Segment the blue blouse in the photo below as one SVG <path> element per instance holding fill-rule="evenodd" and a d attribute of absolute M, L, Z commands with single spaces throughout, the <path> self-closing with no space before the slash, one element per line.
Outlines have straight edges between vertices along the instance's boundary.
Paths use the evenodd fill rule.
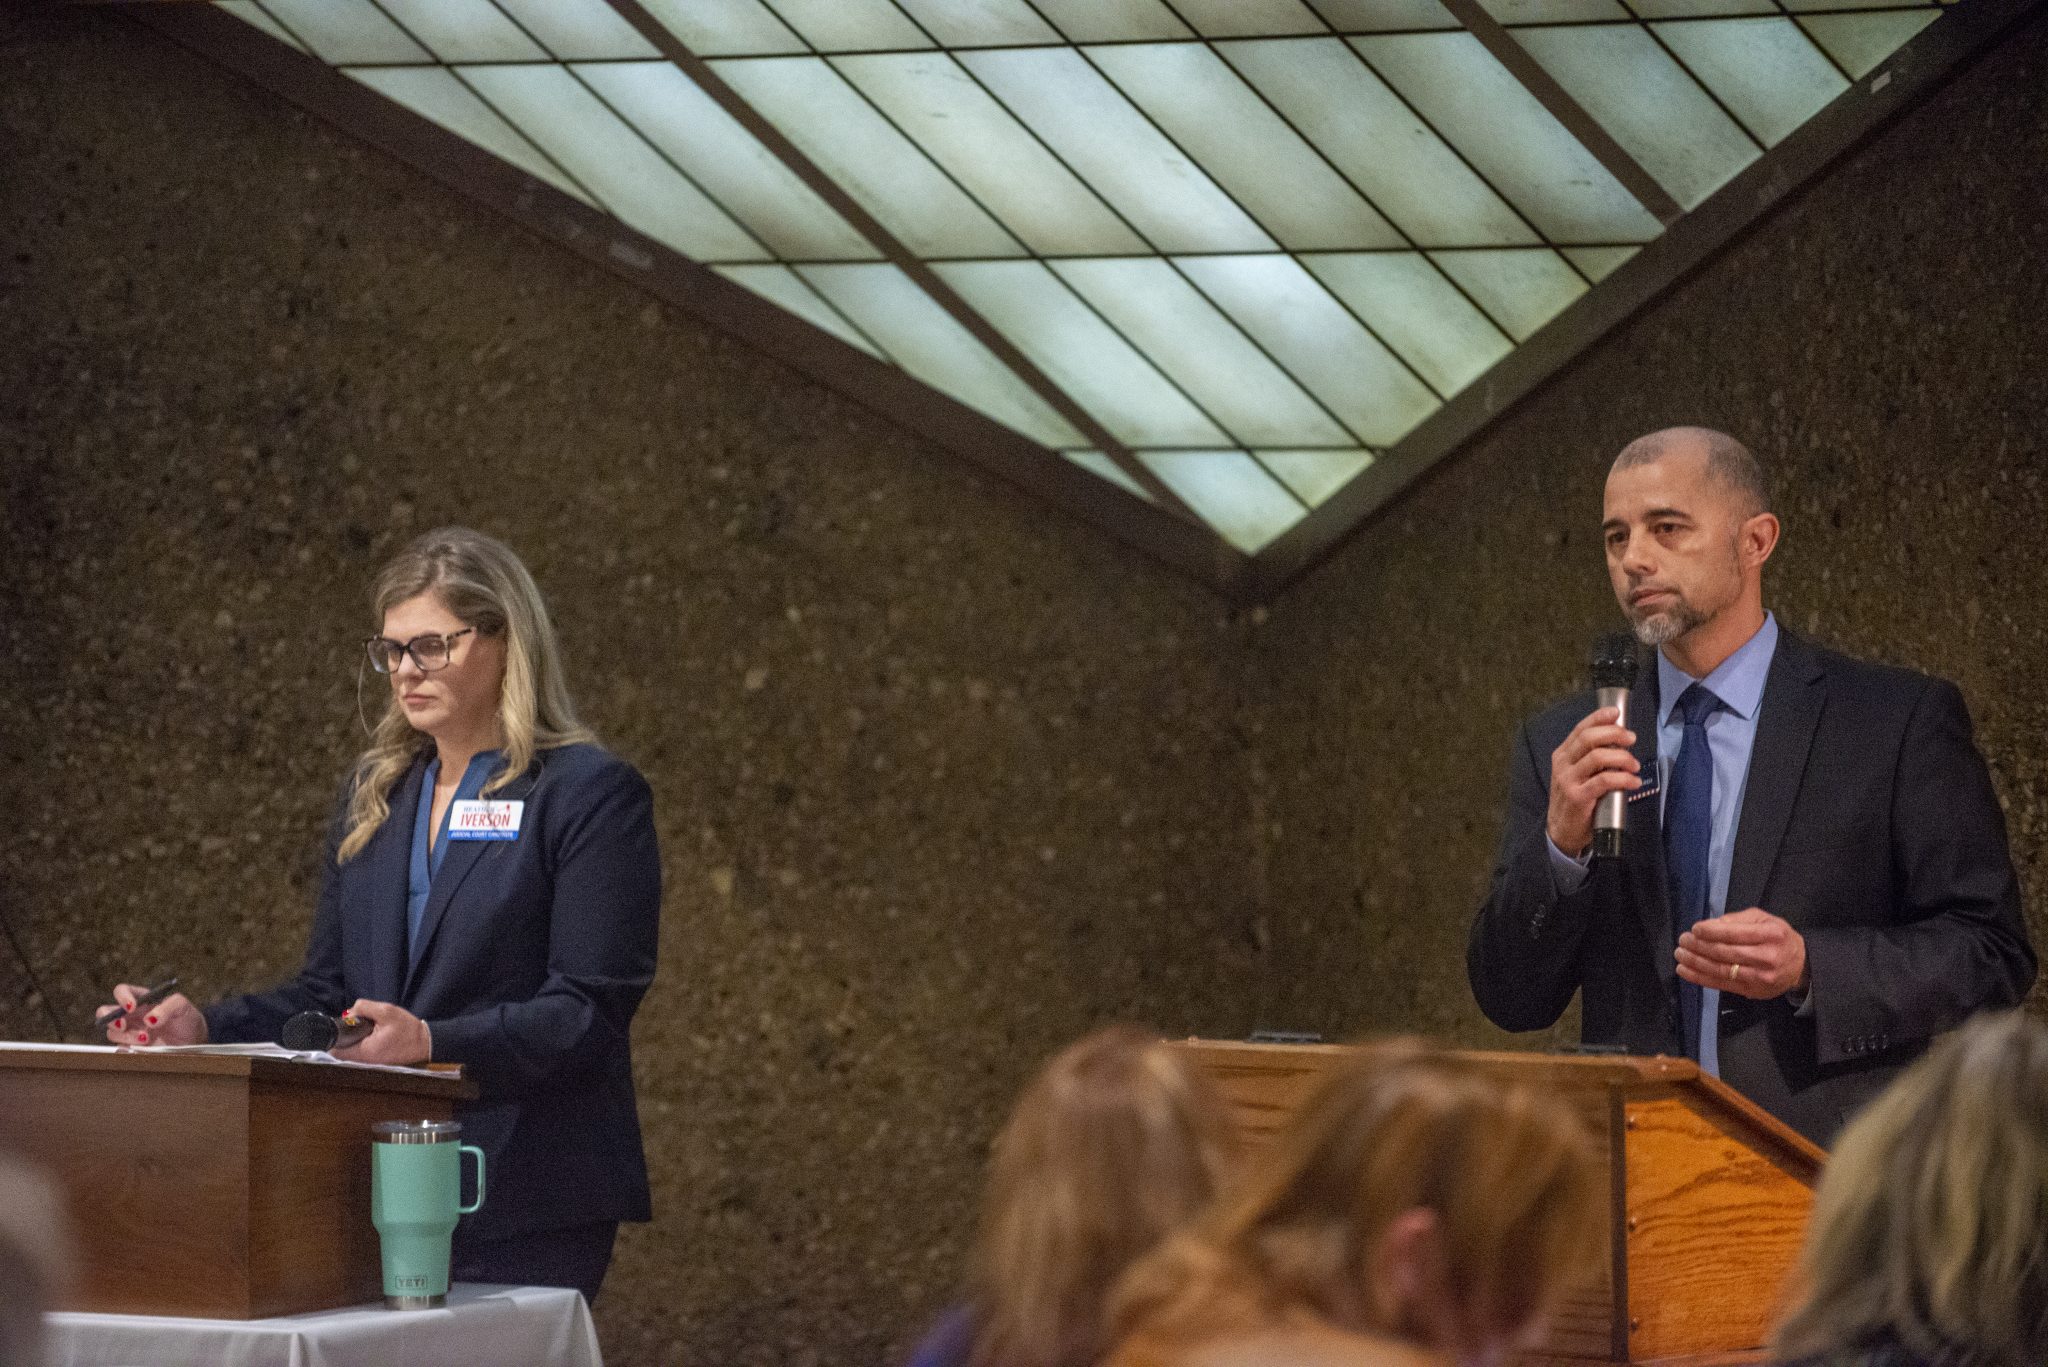
<path fill-rule="evenodd" d="M 502 763 L 502 753 L 494 749 L 479 752 L 470 759 L 453 799 L 443 813 L 439 830 L 430 841 L 433 793 L 439 771 L 438 756 L 429 763 L 422 780 L 412 840 L 407 909 L 408 947 L 409 960 L 416 961 L 420 950 L 419 931 L 431 890 L 432 878 L 440 867 L 447 849 L 447 829 L 455 801 L 476 800 L 490 777 Z"/>

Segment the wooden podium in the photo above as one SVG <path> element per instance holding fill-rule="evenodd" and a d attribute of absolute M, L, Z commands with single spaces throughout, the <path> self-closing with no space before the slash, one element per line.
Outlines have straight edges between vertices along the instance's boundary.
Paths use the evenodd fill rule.
<path fill-rule="evenodd" d="M 1804 1234 L 1824 1152 L 1687 1059 L 1474 1052 L 1455 1055 L 1460 1066 L 1534 1086 L 1569 1103 L 1587 1122 L 1612 1192 L 1602 1274 L 1559 1314 L 1540 1364 L 1756 1361 L 1779 1311 Z M 1349 1046 L 1260 1044 L 1191 1040 L 1179 1045 L 1221 1086 L 1251 1147 L 1254 1159 Z"/>
<path fill-rule="evenodd" d="M 429 1076 L 244 1055 L 0 1047 L 0 1145 L 52 1172 L 67 1197 L 81 1265 L 63 1310 L 245 1319 L 291 1314 L 376 1301 L 382 1296 L 378 1241 L 370 1222 L 370 1125 L 384 1119 L 451 1119 L 454 1102 L 476 1094 L 456 1076 Z"/>

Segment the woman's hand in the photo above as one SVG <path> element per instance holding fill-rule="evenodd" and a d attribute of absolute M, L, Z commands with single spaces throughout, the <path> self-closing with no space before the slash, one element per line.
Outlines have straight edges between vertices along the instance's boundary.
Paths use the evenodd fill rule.
<path fill-rule="evenodd" d="M 174 993 L 139 1013 L 131 1009 L 148 988 L 124 983 L 116 986 L 112 993 L 119 1008 L 130 1008 L 122 1020 L 105 1029 L 109 1044 L 143 1047 L 155 1045 L 182 1045 L 207 1043 L 209 1036 L 207 1021 L 200 1011 L 183 993 Z M 103 1018 L 116 1010 L 116 1006 L 102 1006 L 95 1016 Z"/>
<path fill-rule="evenodd" d="M 431 1034 L 425 1022 L 405 1009 L 392 1004 L 359 998 L 349 1009 L 349 1013 L 372 1024 L 370 1033 L 353 1043 L 335 1048 L 332 1052 L 337 1059 L 367 1063 L 409 1065 L 425 1064 L 431 1056 Z"/>

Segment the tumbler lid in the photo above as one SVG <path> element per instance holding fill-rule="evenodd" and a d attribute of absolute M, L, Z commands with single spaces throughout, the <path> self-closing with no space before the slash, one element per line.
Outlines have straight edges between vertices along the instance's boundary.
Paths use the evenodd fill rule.
<path fill-rule="evenodd" d="M 376 1122 L 371 1126 L 376 1142 L 400 1144 L 426 1144 L 458 1142 L 462 1127 L 457 1121 L 416 1120 L 391 1120 Z"/>

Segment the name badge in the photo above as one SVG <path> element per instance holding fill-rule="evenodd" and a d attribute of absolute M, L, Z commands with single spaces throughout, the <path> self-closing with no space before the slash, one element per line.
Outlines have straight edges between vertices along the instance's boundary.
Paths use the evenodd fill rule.
<path fill-rule="evenodd" d="M 452 803 L 448 827 L 448 838 L 456 840 L 513 840 L 517 838 L 523 815 L 524 801 L 459 800 Z"/>

